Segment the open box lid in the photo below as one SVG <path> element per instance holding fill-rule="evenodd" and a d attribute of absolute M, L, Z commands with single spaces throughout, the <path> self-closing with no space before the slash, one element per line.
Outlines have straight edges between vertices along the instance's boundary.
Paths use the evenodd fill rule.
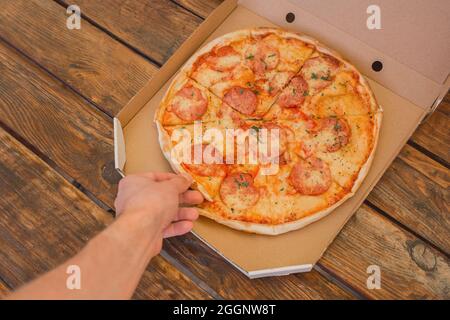
<path fill-rule="evenodd" d="M 122 110 L 115 120 L 115 142 L 116 168 L 127 174 L 152 170 L 157 171 L 171 170 L 160 150 L 153 115 L 173 76 L 189 57 L 205 43 L 223 34 L 239 29 L 258 26 L 279 26 L 283 28 L 308 34 L 343 54 L 367 77 L 378 101 L 385 111 L 379 142 L 379 147 L 368 175 L 355 196 L 346 202 L 327 217 L 302 229 L 274 237 L 244 233 L 226 227 L 204 218 L 199 219 L 194 228 L 194 233 L 225 258 L 250 277 L 285 274 L 310 270 L 346 222 L 357 209 L 415 129 L 420 121 L 448 90 L 448 73 L 450 50 L 448 38 L 450 31 L 449 21 L 440 21 L 442 11 L 450 8 L 441 1 L 437 0 L 443 8 L 437 7 L 427 14 L 428 19 L 414 20 L 425 24 L 420 39 L 431 37 L 438 31 L 440 41 L 431 41 L 435 46 L 421 46 L 416 54 L 404 49 L 404 44 L 383 43 L 382 39 L 396 39 L 408 29 L 411 19 L 400 19 L 395 30 L 355 30 L 366 28 L 367 7 L 359 13 L 365 18 L 356 18 L 355 9 L 363 7 L 364 0 L 352 7 L 357 1 L 268 0 L 264 1 L 252 0 L 235 1 L 226 0 L 213 12 L 149 82 Z M 388 0 L 377 1 L 382 10 L 382 27 L 386 28 L 396 17 L 387 13 L 383 16 L 384 8 L 391 8 Z M 408 11 L 416 13 L 423 9 L 423 1 L 410 1 Z M 425 59 L 427 54 L 437 60 L 419 68 L 413 68 L 417 62 Z M 329 12 L 324 13 L 324 9 L 337 10 L 335 2 L 339 2 L 340 18 L 333 20 Z M 370 68 L 374 60 L 383 61 L 384 67 L 381 72 L 375 72 Z M 285 20 L 288 13 L 295 14 L 295 20 L 290 23 Z M 384 32 L 384 36 L 375 35 L 379 31 Z M 437 18 L 441 25 L 434 25 Z M 401 50 L 408 52 L 404 57 Z"/>

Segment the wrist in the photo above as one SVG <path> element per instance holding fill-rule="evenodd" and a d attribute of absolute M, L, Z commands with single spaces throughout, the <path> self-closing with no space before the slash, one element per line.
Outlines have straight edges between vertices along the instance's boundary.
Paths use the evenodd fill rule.
<path fill-rule="evenodd" d="M 139 252 L 150 258 L 158 254 L 160 250 L 158 248 L 162 238 L 162 234 L 157 230 L 155 221 L 143 210 L 137 210 L 133 212 L 129 211 L 123 212 L 109 228 L 105 230 L 107 236 L 119 246 L 124 248 L 124 250 L 130 250 L 131 247 L 135 252 Z"/>

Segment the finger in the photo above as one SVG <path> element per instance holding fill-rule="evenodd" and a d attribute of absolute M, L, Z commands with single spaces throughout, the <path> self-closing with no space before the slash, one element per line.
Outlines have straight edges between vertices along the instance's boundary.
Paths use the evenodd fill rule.
<path fill-rule="evenodd" d="M 197 219 L 199 215 L 199 213 L 197 209 L 192 207 L 185 207 L 179 209 L 177 215 L 177 219 L 175 219 L 179 221 L 182 220 L 189 220 L 193 221 Z"/>
<path fill-rule="evenodd" d="M 179 176 L 178 175 L 174 173 L 164 172 L 146 172 L 148 173 L 144 173 L 140 174 L 140 175 L 151 179 L 155 181 L 164 181 L 172 179 L 175 177 Z"/>
<path fill-rule="evenodd" d="M 191 186 L 192 182 L 192 178 L 188 177 L 189 176 L 184 174 L 182 175 L 177 175 L 171 179 L 164 182 L 170 184 L 174 187 L 175 187 L 178 192 L 179 193 L 183 193 Z"/>
<path fill-rule="evenodd" d="M 193 205 L 202 203 L 204 199 L 202 194 L 199 191 L 189 190 L 185 192 L 181 194 L 180 193 L 179 202 L 182 204 Z"/>
<path fill-rule="evenodd" d="M 191 221 L 184 220 L 182 221 L 178 221 L 173 223 L 166 228 L 163 233 L 163 237 L 166 238 L 173 237 L 185 234 L 189 232 L 193 227 L 193 222 Z"/>

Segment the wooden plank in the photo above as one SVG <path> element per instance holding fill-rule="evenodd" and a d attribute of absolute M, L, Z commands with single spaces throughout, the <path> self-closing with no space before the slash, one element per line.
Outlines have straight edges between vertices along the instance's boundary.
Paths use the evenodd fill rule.
<path fill-rule="evenodd" d="M 450 215 L 450 196 L 449 192 L 450 178 L 449 171 L 444 167 L 410 146 L 405 146 L 400 155 L 394 162 L 368 197 L 369 201 L 387 213 L 395 219 L 435 245 L 448 254 L 450 253 Z"/>
<path fill-rule="evenodd" d="M 365 205 L 363 205 L 351 219 L 325 253 L 319 265 L 337 276 L 367 297 L 379 299 L 450 299 L 450 267 L 448 258 Z M 367 284 L 368 277 L 367 268 L 372 265 L 380 266 L 381 273 L 381 289 L 368 289 Z"/>
<path fill-rule="evenodd" d="M 0 121 L 19 135 L 58 166 L 65 172 L 102 201 L 113 206 L 113 197 L 116 191 L 113 157 L 112 121 L 105 115 L 53 78 L 12 49 L 0 41 L 0 117 Z"/>
<path fill-rule="evenodd" d="M 148 1 L 134 1 L 112 0 L 102 1 L 82 0 L 78 0 L 77 3 L 84 15 L 99 25 L 155 61 L 160 65 L 164 63 L 174 52 L 190 35 L 203 20 L 188 11 L 168 0 Z M 67 5 L 72 3 L 69 1 L 63 1 Z"/>
<path fill-rule="evenodd" d="M 143 85 L 149 80 L 156 70 L 154 66 L 137 54 L 87 22 L 82 20 L 81 30 L 69 30 L 66 26 L 67 17 L 65 8 L 53 1 L 29 0 L 19 0 L 15 1 L 3 1 L 0 16 L 0 36 L 17 47 L 27 55 L 95 103 L 103 110 L 111 115 L 116 114 Z"/>
<path fill-rule="evenodd" d="M 33 154 L 26 149 L 2 129 L 0 129 L 0 188 L 2 192 L 0 199 L 0 204 L 2 215 L 0 221 L 0 234 L 2 246 L 0 253 L 0 265 L 2 277 L 13 289 L 39 274 L 59 264 L 82 247 L 84 243 L 111 221 L 111 216 L 96 206 L 87 198 Z"/>
<path fill-rule="evenodd" d="M 413 135 L 411 141 L 419 145 L 423 148 L 436 155 L 445 161 L 447 165 L 450 163 L 450 115 L 447 113 L 440 110 L 442 109 L 449 108 L 447 103 L 443 103 L 424 123 L 422 123 Z"/>
<path fill-rule="evenodd" d="M 11 287 L 15 288 L 58 265 L 79 251 L 88 240 L 112 221 L 112 216 L 94 204 L 83 194 L 2 129 L 0 129 L 0 188 L 2 192 L 0 199 L 0 206 L 2 214 L 0 221 L 0 240 L 2 247 L 0 254 L 0 267 L 2 279 Z M 151 273 L 146 273 L 137 294 L 136 298 L 179 298 L 208 297 L 204 292 L 158 255 L 150 266 Z"/>
<path fill-rule="evenodd" d="M 184 236 L 166 240 L 164 244 L 164 249 L 172 256 L 177 257 L 178 261 L 185 266 L 201 280 L 205 282 L 222 297 L 226 299 L 350 299 L 354 298 L 353 296 L 325 278 L 315 271 L 298 275 L 293 275 L 250 280 L 192 234 Z"/>
<path fill-rule="evenodd" d="M 10 292 L 10 291 L 6 284 L 1 280 L 0 281 L 0 299 L 1 299 L 7 296 Z"/>
<path fill-rule="evenodd" d="M 204 19 L 219 5 L 224 1 L 220 0 L 174 0 L 174 2 L 183 7 L 200 16 Z"/>

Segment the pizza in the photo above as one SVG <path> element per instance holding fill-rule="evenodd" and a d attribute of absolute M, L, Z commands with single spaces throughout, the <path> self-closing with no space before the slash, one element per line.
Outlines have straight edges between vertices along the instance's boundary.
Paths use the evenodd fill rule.
<path fill-rule="evenodd" d="M 206 200 L 199 208 L 201 214 L 231 228 L 259 234 L 276 235 L 301 228 L 327 215 L 355 193 L 367 174 L 376 148 L 382 117 L 382 113 L 366 80 L 355 68 L 338 54 L 310 37 L 274 28 L 254 28 L 229 33 L 210 42 L 191 57 L 176 75 L 160 104 L 155 116 L 161 149 L 175 172 L 189 174 L 194 180 L 193 188 L 201 191 Z"/>

